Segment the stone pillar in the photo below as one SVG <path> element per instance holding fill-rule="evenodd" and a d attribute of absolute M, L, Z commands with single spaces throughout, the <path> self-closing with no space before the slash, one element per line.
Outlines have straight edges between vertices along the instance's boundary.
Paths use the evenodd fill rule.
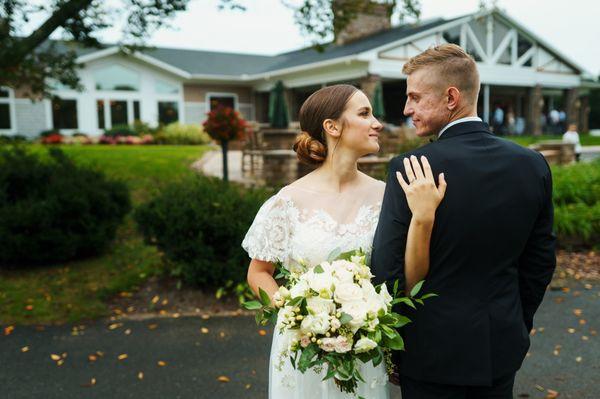
<path fill-rule="evenodd" d="M 581 107 L 581 103 L 579 99 L 578 90 L 577 88 L 567 89 L 566 96 L 566 110 L 567 122 L 568 124 L 575 123 L 579 123 L 579 111 Z"/>
<path fill-rule="evenodd" d="M 541 118 L 541 114 L 544 103 L 541 86 L 537 85 L 534 87 L 529 89 L 528 101 L 527 120 L 527 129 L 529 132 L 529 134 L 536 135 L 542 135 Z"/>
<path fill-rule="evenodd" d="M 361 79 L 360 84 L 361 89 L 366 95 L 371 103 L 372 105 L 374 100 L 375 89 L 378 83 L 380 83 L 381 79 L 380 75 L 374 75 L 370 74 L 365 77 Z"/>
<path fill-rule="evenodd" d="M 590 111 L 589 96 L 587 95 L 580 98 L 581 104 L 581 109 L 578 127 L 579 132 L 589 132 L 589 117 Z"/>

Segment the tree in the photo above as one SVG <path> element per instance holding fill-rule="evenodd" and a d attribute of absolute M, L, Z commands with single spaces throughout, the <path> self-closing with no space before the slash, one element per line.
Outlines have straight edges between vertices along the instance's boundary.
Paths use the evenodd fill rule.
<path fill-rule="evenodd" d="M 123 52 L 129 52 L 143 49 L 148 36 L 159 28 L 168 24 L 169 19 L 179 12 L 185 11 L 190 0 L 119 0 L 119 7 L 112 7 L 102 0 L 52 0 L 42 5 L 31 4 L 31 0 L 0 0 L 0 85 L 25 88 L 31 97 L 50 94 L 49 81 L 53 80 L 74 89 L 82 89 L 79 84 L 76 47 L 102 48 L 102 44 L 95 35 L 103 29 L 111 26 L 111 21 L 125 14 L 122 39 L 118 44 Z M 288 0 L 279 0 L 295 11 L 295 21 L 305 36 L 310 38 L 318 50 L 324 48 L 323 42 L 329 40 L 346 27 L 359 13 L 368 12 L 371 2 L 363 0 L 303 0 L 292 5 Z M 407 16 L 419 16 L 420 0 L 379 0 L 378 3 L 387 4 L 390 15 L 396 13 L 401 19 Z M 23 24 L 29 22 L 30 14 L 45 13 L 48 18 L 27 36 L 22 34 Z M 246 10 L 241 0 L 219 0 L 218 8 L 230 10 Z M 50 34 L 61 29 L 64 42 L 49 41 Z"/>

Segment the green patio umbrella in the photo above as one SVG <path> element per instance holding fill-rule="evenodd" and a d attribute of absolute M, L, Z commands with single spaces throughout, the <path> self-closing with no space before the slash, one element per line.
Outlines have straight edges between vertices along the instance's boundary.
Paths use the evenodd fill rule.
<path fill-rule="evenodd" d="M 270 93 L 269 102 L 269 121 L 272 127 L 277 128 L 287 128 L 289 122 L 288 111 L 286 102 L 285 98 L 284 87 L 282 81 L 278 81 L 273 88 Z"/>
<path fill-rule="evenodd" d="M 372 103 L 373 110 L 373 114 L 376 118 L 381 119 L 385 119 L 385 112 L 383 98 L 383 90 L 381 82 L 378 82 L 375 88 L 373 98 L 373 105 Z"/>

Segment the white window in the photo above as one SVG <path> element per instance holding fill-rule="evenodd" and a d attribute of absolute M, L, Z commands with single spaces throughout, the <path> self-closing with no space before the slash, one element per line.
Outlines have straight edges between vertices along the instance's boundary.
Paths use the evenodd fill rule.
<path fill-rule="evenodd" d="M 108 129 L 120 125 L 132 125 L 136 120 L 140 120 L 140 101 L 133 99 L 98 99 L 96 102 L 98 125 L 98 129 Z"/>
<path fill-rule="evenodd" d="M 179 121 L 179 117 L 178 102 L 176 101 L 158 101 L 158 120 L 159 124 L 166 125 L 175 122 Z"/>
<path fill-rule="evenodd" d="M 56 129 L 78 129 L 77 99 L 64 99 L 56 97 L 52 99 L 52 106 L 53 128 Z"/>
<path fill-rule="evenodd" d="M 97 90 L 134 91 L 138 91 L 140 87 L 140 75 L 135 71 L 117 64 L 116 64 L 98 70 L 94 72 L 95 86 Z"/>

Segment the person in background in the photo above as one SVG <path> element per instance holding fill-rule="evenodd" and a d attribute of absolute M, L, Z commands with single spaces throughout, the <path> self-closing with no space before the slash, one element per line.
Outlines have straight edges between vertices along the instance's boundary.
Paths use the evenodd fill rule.
<path fill-rule="evenodd" d="M 568 130 L 563 134 L 562 138 L 562 142 L 574 144 L 575 148 L 575 157 L 577 162 L 579 162 L 582 149 L 581 147 L 579 135 L 577 131 L 577 126 L 574 124 L 570 124 Z"/>

